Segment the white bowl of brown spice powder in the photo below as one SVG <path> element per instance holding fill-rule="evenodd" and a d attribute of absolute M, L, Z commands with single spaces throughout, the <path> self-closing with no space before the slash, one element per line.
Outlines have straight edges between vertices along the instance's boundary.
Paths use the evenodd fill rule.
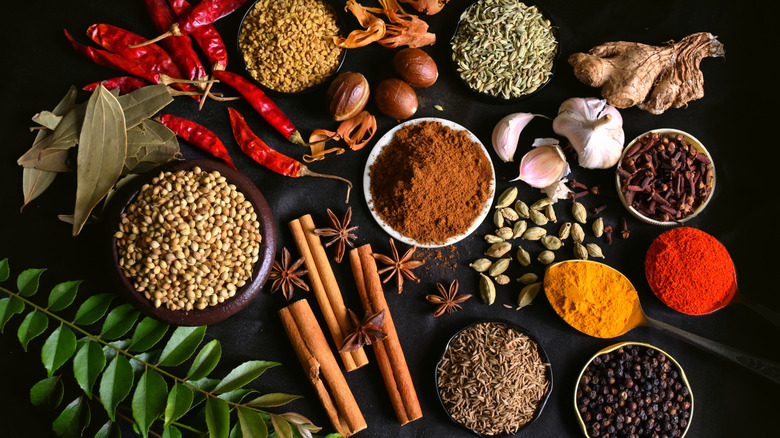
<path fill-rule="evenodd" d="M 409 245 L 430 248 L 446 246 L 456 243 L 474 232 L 488 214 L 495 191 L 495 172 L 487 150 L 477 137 L 461 125 L 441 118 L 418 118 L 397 125 L 381 137 L 368 157 L 364 173 L 364 194 L 372 215 L 381 227 L 392 237 Z"/>

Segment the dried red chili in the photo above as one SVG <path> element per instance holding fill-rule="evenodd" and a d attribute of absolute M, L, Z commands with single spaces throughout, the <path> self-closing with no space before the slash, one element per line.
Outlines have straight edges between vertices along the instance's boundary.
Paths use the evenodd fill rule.
<path fill-rule="evenodd" d="M 209 24 L 200 27 L 191 32 L 190 35 L 203 52 L 211 64 L 212 70 L 225 70 L 228 64 L 227 49 L 221 36 L 217 30 L 213 25 Z M 184 17 L 191 9 L 191 5 L 185 0 L 168 0 L 175 14 L 179 17 Z"/>
<path fill-rule="evenodd" d="M 186 79 L 197 80 L 206 78 L 208 75 L 198 55 L 193 48 L 189 38 L 185 37 L 174 37 L 176 36 L 161 41 L 162 46 L 167 50 L 174 62 L 184 74 Z M 169 28 L 171 24 L 177 20 L 177 17 L 173 10 L 166 0 L 144 0 L 145 7 L 158 31 L 162 32 Z"/>
<path fill-rule="evenodd" d="M 121 94 L 125 94 L 136 90 L 150 84 L 150 82 L 144 79 L 130 76 L 122 76 L 118 77 L 115 77 L 91 83 L 83 87 L 83 90 L 91 92 L 97 89 L 97 85 L 102 85 L 109 90 L 118 89 Z"/>
<path fill-rule="evenodd" d="M 210 24 L 228 15 L 236 10 L 244 4 L 248 0 L 203 0 L 189 10 L 186 16 L 180 18 L 174 23 L 170 27 L 168 31 L 157 37 L 142 43 L 138 46 L 154 43 L 170 36 L 180 36 L 188 34 L 199 28 Z"/>
<path fill-rule="evenodd" d="M 79 43 L 71 36 L 67 30 L 64 30 L 65 36 L 67 37 L 73 48 L 92 61 L 99 65 L 124 71 L 131 74 L 141 77 L 153 83 L 162 83 L 160 74 L 153 71 L 142 66 L 135 61 L 104 50 L 98 49 Z"/>
<path fill-rule="evenodd" d="M 295 177 L 309 176 L 329 178 L 343 181 L 348 185 L 347 198 L 348 203 L 350 191 L 352 187 L 352 183 L 345 179 L 334 175 L 322 174 L 311 171 L 302 163 L 271 148 L 252 132 L 242 115 L 236 110 L 232 108 L 228 108 L 230 116 L 230 120 L 233 134 L 242 151 L 264 167 L 277 173 L 284 176 Z"/>
<path fill-rule="evenodd" d="M 200 149 L 222 160 L 229 166 L 234 169 L 236 168 L 225 146 L 222 142 L 212 131 L 193 121 L 169 114 L 164 114 L 159 117 L 159 121 L 174 132 L 179 137 L 185 140 Z"/>
<path fill-rule="evenodd" d="M 279 132 L 287 139 L 296 144 L 306 145 L 300 133 L 289 119 L 277 106 L 262 90 L 247 79 L 235 73 L 224 71 L 212 71 L 212 77 L 226 84 L 240 93 L 253 108 L 275 129 Z"/>

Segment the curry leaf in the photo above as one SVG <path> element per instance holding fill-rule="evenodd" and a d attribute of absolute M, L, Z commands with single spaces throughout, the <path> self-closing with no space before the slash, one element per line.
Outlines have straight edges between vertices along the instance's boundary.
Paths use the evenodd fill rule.
<path fill-rule="evenodd" d="M 169 426 L 164 429 L 162 436 L 162 438 L 182 438 L 182 434 L 180 430 L 174 426 Z"/>
<path fill-rule="evenodd" d="M 230 403 L 240 403 L 249 395 L 258 392 L 252 389 L 244 388 L 240 388 L 229 392 L 222 393 L 218 397 Z"/>
<path fill-rule="evenodd" d="M 213 379 L 205 378 L 195 381 L 189 381 L 190 384 L 201 390 L 202 391 L 195 391 L 193 400 L 192 405 L 194 407 L 205 401 L 206 398 L 205 393 L 212 392 L 214 388 L 221 382 L 217 379 Z"/>
<path fill-rule="evenodd" d="M 166 126 L 159 122 L 152 120 L 144 120 L 137 126 L 128 130 L 127 135 L 127 153 L 124 173 L 143 173 L 171 160 L 179 154 L 179 144 L 176 135 Z"/>
<path fill-rule="evenodd" d="M 53 429 L 57 435 L 67 437 L 82 437 L 82 431 L 89 425 L 91 419 L 91 414 L 89 404 L 85 402 L 84 397 L 79 397 L 68 405 L 60 415 L 54 420 Z"/>
<path fill-rule="evenodd" d="M 124 112 L 117 98 L 100 85 L 93 93 L 88 102 L 80 135 L 77 157 L 77 181 L 76 202 L 74 214 L 73 236 L 78 235 L 91 212 L 101 199 L 103 199 L 120 177 L 124 166 L 127 147 L 127 136 Z"/>
<path fill-rule="evenodd" d="M 267 425 L 261 415 L 255 410 L 241 406 L 236 409 L 238 416 L 238 418 L 241 429 L 242 436 L 246 438 L 266 438 L 268 435 Z"/>
<path fill-rule="evenodd" d="M 278 362 L 262 361 L 248 361 L 235 368 L 228 374 L 214 390 L 214 393 L 219 394 L 225 393 L 242 387 L 255 379 L 268 369 L 280 365 Z"/>
<path fill-rule="evenodd" d="M 109 420 L 99 429 L 94 438 L 121 438 L 121 430 L 118 424 L 110 420 Z"/>
<path fill-rule="evenodd" d="M 4 333 L 4 328 L 6 324 L 10 319 L 13 315 L 23 313 L 25 305 L 23 301 L 15 297 L 6 298 L 0 299 L 0 333 Z"/>
<path fill-rule="evenodd" d="M 158 350 L 153 351 L 135 354 L 130 361 L 134 374 L 138 375 L 145 371 L 148 366 L 153 363 L 159 352 Z"/>
<path fill-rule="evenodd" d="M 112 421 L 116 421 L 115 411 L 120 402 L 125 399 L 132 389 L 133 381 L 133 370 L 128 360 L 122 355 L 116 355 L 103 373 L 101 379 L 99 390 L 100 400 L 109 416 Z"/>
<path fill-rule="evenodd" d="M 248 406 L 262 408 L 272 407 L 276 407 L 281 406 L 288 403 L 301 397 L 302 396 L 280 393 L 269 393 L 256 398 L 247 403 Z"/>
<path fill-rule="evenodd" d="M 63 310 L 72 304 L 75 299 L 79 286 L 83 282 L 79 280 L 77 281 L 71 281 L 60 283 L 53 288 L 49 296 L 48 305 L 49 310 L 54 311 L 59 311 Z"/>
<path fill-rule="evenodd" d="M 45 314 L 38 311 L 34 311 L 27 314 L 27 315 L 19 326 L 17 334 L 24 351 L 26 352 L 28 344 L 31 340 L 40 335 L 48 328 L 49 319 Z"/>
<path fill-rule="evenodd" d="M 28 269 L 22 272 L 17 278 L 17 287 L 20 295 L 24 297 L 28 297 L 37 293 L 39 285 L 40 277 L 46 269 Z"/>
<path fill-rule="evenodd" d="M 8 258 L 7 258 L 0 260 L 0 282 L 5 282 L 10 276 L 10 269 L 9 265 Z"/>
<path fill-rule="evenodd" d="M 187 385 L 180 383 L 176 383 L 172 388 L 167 398 L 167 401 L 164 413 L 165 413 L 165 427 L 168 427 L 172 422 L 176 421 L 189 411 L 193 401 L 193 391 Z"/>
<path fill-rule="evenodd" d="M 92 390 L 100 374 L 106 366 L 106 358 L 102 348 L 95 340 L 87 340 L 78 350 L 74 358 L 73 363 L 74 376 L 77 382 L 86 395 L 91 399 L 92 397 Z"/>
<path fill-rule="evenodd" d="M 110 311 L 106 317 L 101 330 L 101 337 L 105 339 L 112 340 L 119 338 L 128 332 L 135 323 L 140 314 L 141 313 L 130 304 L 124 304 Z"/>
<path fill-rule="evenodd" d="M 163 349 L 158 365 L 167 366 L 174 366 L 179 365 L 189 358 L 199 346 L 205 334 L 206 326 L 195 326 L 197 327 L 179 326 L 172 334 L 166 345 Z"/>
<path fill-rule="evenodd" d="M 150 118 L 163 108 L 173 101 L 173 98 L 168 90 L 167 86 L 160 84 L 156 84 L 143 87 L 118 97 L 118 100 L 123 110 L 126 121 L 127 129 L 133 128 L 144 120 Z"/>
<path fill-rule="evenodd" d="M 217 365 L 221 357 L 221 346 L 218 340 L 214 339 L 205 345 L 198 354 L 194 360 L 187 375 L 187 379 L 194 380 L 199 380 L 206 377 Z"/>
<path fill-rule="evenodd" d="M 164 336 L 168 329 L 168 325 L 150 317 L 145 317 L 136 327 L 130 342 L 129 351 L 147 351 L 159 342 Z"/>
<path fill-rule="evenodd" d="M 104 316 L 111 302 L 115 296 L 115 294 L 106 293 L 91 296 L 81 304 L 75 316 L 74 321 L 76 324 L 89 325 L 94 323 Z"/>
<path fill-rule="evenodd" d="M 271 422 L 275 432 L 281 438 L 294 438 L 292 427 L 288 421 L 284 418 L 278 415 L 270 414 Z"/>
<path fill-rule="evenodd" d="M 206 401 L 204 409 L 205 418 L 210 438 L 227 438 L 229 433 L 229 405 L 224 401 L 218 398 L 209 397 Z"/>
<path fill-rule="evenodd" d="M 52 376 L 54 372 L 58 369 L 72 356 L 76 349 L 77 342 L 75 334 L 69 329 L 61 325 L 48 337 L 44 344 L 41 355 L 42 361 L 48 373 L 48 376 Z"/>
<path fill-rule="evenodd" d="M 147 369 L 138 381 L 132 400 L 132 410 L 133 416 L 143 436 L 148 437 L 149 428 L 154 421 L 165 411 L 167 394 L 167 385 L 165 379 L 155 371 L 151 369 Z"/>
<path fill-rule="evenodd" d="M 62 382 L 61 376 L 50 376 L 34 384 L 30 391 L 30 400 L 33 405 L 40 408 L 55 408 L 61 403 L 64 393 L 64 386 Z"/>

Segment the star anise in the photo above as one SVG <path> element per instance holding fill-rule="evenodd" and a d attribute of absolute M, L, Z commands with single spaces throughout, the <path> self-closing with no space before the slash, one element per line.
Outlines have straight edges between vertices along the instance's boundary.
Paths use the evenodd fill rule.
<path fill-rule="evenodd" d="M 469 294 L 458 294 L 458 280 L 456 279 L 450 285 L 449 290 L 445 290 L 444 286 L 440 283 L 437 283 L 438 295 L 427 295 L 426 300 L 433 304 L 438 305 L 434 313 L 434 317 L 437 317 L 445 313 L 452 313 L 461 309 L 460 303 L 462 303 L 473 296 Z"/>
<path fill-rule="evenodd" d="M 382 331 L 382 326 L 384 321 L 385 309 L 373 315 L 371 315 L 367 312 L 362 322 L 351 309 L 347 309 L 351 322 L 353 330 L 344 340 L 340 352 L 348 352 L 356 350 L 366 345 L 385 339 L 387 334 Z"/>
<path fill-rule="evenodd" d="M 390 240 L 391 253 L 391 257 L 375 253 L 371 256 L 388 266 L 377 271 L 380 275 L 386 272 L 390 272 L 382 282 L 386 284 L 393 276 L 396 280 L 398 294 L 402 293 L 403 289 L 403 284 L 404 278 L 419 284 L 420 280 L 411 270 L 424 264 L 423 260 L 410 260 L 417 247 L 415 246 L 410 247 L 400 258 L 394 240 L 392 237 Z"/>
<path fill-rule="evenodd" d="M 289 301 L 292 297 L 293 290 L 296 286 L 305 291 L 309 291 L 309 287 L 300 277 L 307 273 L 307 269 L 299 270 L 300 266 L 305 262 L 303 256 L 291 264 L 291 255 L 287 249 L 283 247 L 282 251 L 281 262 L 275 260 L 268 278 L 272 280 L 271 293 L 281 289 L 285 297 Z"/>
<path fill-rule="evenodd" d="M 336 253 L 334 260 L 338 263 L 342 261 L 345 251 L 345 245 L 354 246 L 352 240 L 356 239 L 356 235 L 352 233 L 359 227 L 355 226 L 350 227 L 349 225 L 353 211 L 349 206 L 341 222 L 330 209 L 326 209 L 333 228 L 320 228 L 313 230 L 317 236 L 328 237 L 333 237 L 325 245 L 327 248 L 335 243 L 337 244 Z"/>

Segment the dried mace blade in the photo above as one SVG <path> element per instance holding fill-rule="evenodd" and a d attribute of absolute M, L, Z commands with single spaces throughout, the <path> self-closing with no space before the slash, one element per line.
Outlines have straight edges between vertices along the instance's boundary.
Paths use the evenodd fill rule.
<path fill-rule="evenodd" d="M 315 235 L 322 237 L 332 237 L 325 245 L 327 247 L 337 243 L 336 254 L 334 259 L 338 264 L 342 261 L 345 251 L 346 244 L 350 247 L 354 247 L 352 240 L 358 238 L 353 232 L 359 227 L 355 226 L 349 226 L 352 215 L 352 210 L 349 206 L 341 222 L 330 209 L 326 210 L 333 227 L 331 228 L 319 228 L 314 230 Z"/>
<path fill-rule="evenodd" d="M 291 255 L 287 249 L 283 247 L 282 252 L 281 262 L 275 260 L 268 278 L 272 280 L 271 293 L 281 289 L 287 301 L 290 301 L 295 286 L 305 291 L 309 291 L 309 287 L 300 277 L 308 272 L 304 269 L 299 269 L 305 259 L 302 257 L 291 264 Z"/>
<path fill-rule="evenodd" d="M 353 330 L 349 335 L 345 337 L 343 344 L 339 352 L 349 352 L 354 351 L 362 347 L 384 339 L 388 336 L 382 331 L 382 327 L 384 320 L 385 311 L 384 309 L 377 313 L 372 315 L 367 312 L 363 320 L 359 320 L 357 316 L 351 309 L 347 309 L 351 322 Z"/>
<path fill-rule="evenodd" d="M 473 296 L 469 294 L 458 294 L 458 290 L 459 284 L 456 278 L 451 284 L 447 291 L 441 283 L 437 283 L 438 295 L 427 295 L 426 300 L 431 303 L 437 305 L 437 307 L 434 313 L 434 317 L 437 317 L 445 313 L 452 313 L 461 309 L 461 304 Z"/>
<path fill-rule="evenodd" d="M 391 257 L 376 253 L 372 254 L 373 258 L 388 266 L 379 270 L 378 273 L 382 274 L 389 271 L 389 274 L 381 281 L 384 283 L 388 282 L 391 278 L 395 278 L 397 285 L 397 293 L 400 294 L 403 290 L 403 284 L 404 278 L 419 284 L 420 280 L 411 270 L 424 264 L 423 260 L 410 260 L 417 247 L 413 246 L 406 251 L 402 257 L 399 256 L 394 239 L 390 238 Z"/>

